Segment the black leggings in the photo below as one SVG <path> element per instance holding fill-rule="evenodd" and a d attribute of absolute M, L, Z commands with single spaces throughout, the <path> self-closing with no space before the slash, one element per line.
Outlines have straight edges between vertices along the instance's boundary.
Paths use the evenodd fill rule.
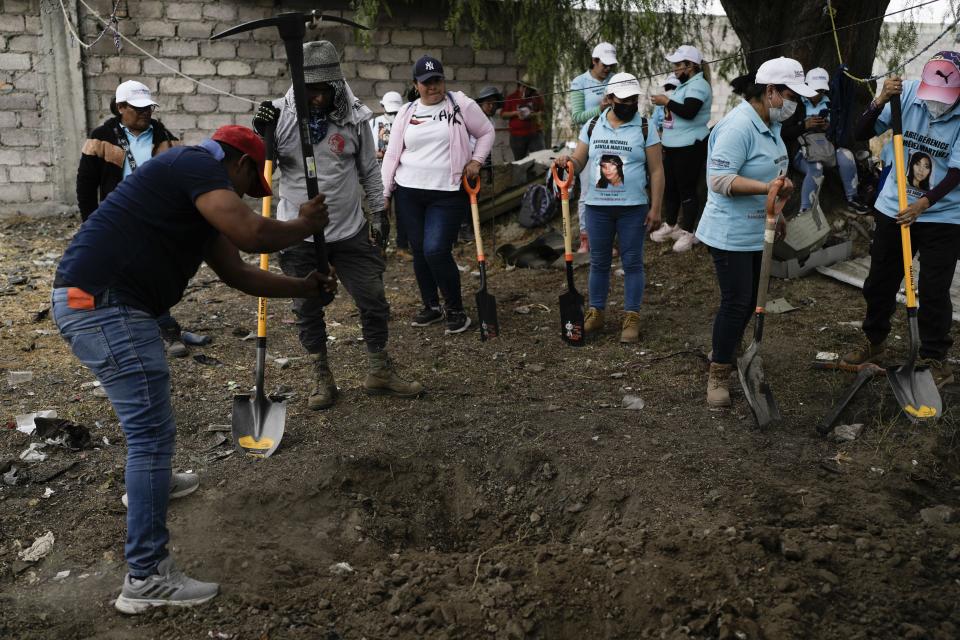
<path fill-rule="evenodd" d="M 681 147 L 662 147 L 664 164 L 665 180 L 664 202 L 665 206 L 665 223 L 672 225 L 677 224 L 678 217 L 682 229 L 691 233 L 696 229 L 704 204 L 700 200 L 698 189 L 700 178 L 705 169 L 708 138 L 703 139 L 689 146 Z"/>
<path fill-rule="evenodd" d="M 712 340 L 712 362 L 720 364 L 732 364 L 736 350 L 755 310 L 762 257 L 762 251 L 730 251 L 709 247 L 712 254 L 721 295 L 721 303 L 714 320 Z"/>

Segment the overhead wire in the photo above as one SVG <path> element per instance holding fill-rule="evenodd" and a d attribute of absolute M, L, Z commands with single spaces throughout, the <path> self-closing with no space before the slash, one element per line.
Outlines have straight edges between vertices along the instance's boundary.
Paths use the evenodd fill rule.
<path fill-rule="evenodd" d="M 832 9 L 828 11 L 831 21 L 831 29 L 775 44 L 748 50 L 739 49 L 736 53 L 707 61 L 706 64 L 714 64 L 737 58 L 745 59 L 748 54 L 765 51 L 832 34 L 840 57 L 840 51 L 837 33 L 841 31 L 934 4 L 943 0 L 927 0 L 909 7 L 845 25 L 836 27 Z M 98 38 L 102 37 L 107 30 L 112 29 L 117 36 L 163 68 L 208 90 L 255 105 L 256 101 L 219 88 L 187 75 L 151 54 L 114 27 L 84 0 L 78 0 L 105 28 Z M 870 82 L 880 79 L 898 71 L 927 51 L 937 41 L 960 23 L 959 17 L 922 50 L 905 62 L 882 73 L 863 79 L 848 74 L 852 79 L 862 82 Z M 63 0 L 59 0 L 65 19 L 73 37 L 87 49 L 97 42 L 88 44 L 82 42 L 70 23 Z M 571 93 L 576 89 L 563 89 L 537 94 L 540 98 Z M 636 77 L 636 81 L 649 80 L 668 75 L 670 70 Z M 633 81 L 624 81 L 616 83 L 608 83 L 607 86 Z M 501 106 L 506 100 L 494 101 Z M 110 17 L 115 21 L 115 14 Z M 119 4 L 118 0 L 113 13 Z"/>
<path fill-rule="evenodd" d="M 116 35 L 118 32 L 117 24 L 118 26 L 117 14 L 121 0 L 116 0 L 108 22 L 104 22 L 105 26 L 99 35 L 90 43 L 84 42 L 78 32 L 80 28 L 75 28 L 71 20 L 63 0 L 58 0 L 64 19 L 66 27 L 70 34 L 74 39 L 82 48 L 87 49 L 91 48 L 97 44 L 108 32 L 113 31 Z"/>

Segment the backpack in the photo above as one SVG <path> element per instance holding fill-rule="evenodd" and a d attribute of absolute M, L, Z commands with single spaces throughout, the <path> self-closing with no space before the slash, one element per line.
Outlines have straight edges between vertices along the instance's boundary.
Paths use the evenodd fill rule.
<path fill-rule="evenodd" d="M 518 221 L 525 229 L 543 225 L 550 221 L 558 212 L 560 203 L 553 191 L 545 184 L 534 184 L 527 188 L 522 197 Z M 548 179 L 552 181 L 552 175 L 548 174 Z"/>

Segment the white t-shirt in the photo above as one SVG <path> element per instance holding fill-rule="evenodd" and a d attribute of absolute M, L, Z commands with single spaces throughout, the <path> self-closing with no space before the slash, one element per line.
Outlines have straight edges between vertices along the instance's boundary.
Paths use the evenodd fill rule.
<path fill-rule="evenodd" d="M 458 191 L 460 184 L 450 184 L 450 168 L 451 158 L 449 144 L 449 122 L 445 100 L 433 106 L 423 106 L 418 99 L 412 107 L 414 113 L 404 131 L 404 147 L 395 176 L 396 184 L 409 188 L 445 191 Z"/>

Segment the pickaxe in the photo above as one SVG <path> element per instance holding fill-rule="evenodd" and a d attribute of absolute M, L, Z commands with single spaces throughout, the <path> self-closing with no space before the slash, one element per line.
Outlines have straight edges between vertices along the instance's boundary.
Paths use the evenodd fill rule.
<path fill-rule="evenodd" d="M 211 40 L 221 39 L 232 35 L 265 27 L 276 27 L 284 44 L 292 82 L 296 112 L 299 125 L 301 148 L 306 178 L 308 197 L 312 199 L 319 194 L 316 165 L 308 127 L 308 106 L 304 76 L 303 45 L 307 24 L 317 25 L 325 21 L 342 24 L 365 30 L 370 28 L 344 18 L 319 14 L 315 10 L 307 14 L 300 12 L 287 12 L 268 18 L 243 23 L 212 36 Z M 313 243 L 315 248 L 318 271 L 324 274 L 329 272 L 323 232 L 321 231 L 313 235 Z M 333 294 L 324 292 L 320 295 L 324 306 L 333 300 Z"/>

